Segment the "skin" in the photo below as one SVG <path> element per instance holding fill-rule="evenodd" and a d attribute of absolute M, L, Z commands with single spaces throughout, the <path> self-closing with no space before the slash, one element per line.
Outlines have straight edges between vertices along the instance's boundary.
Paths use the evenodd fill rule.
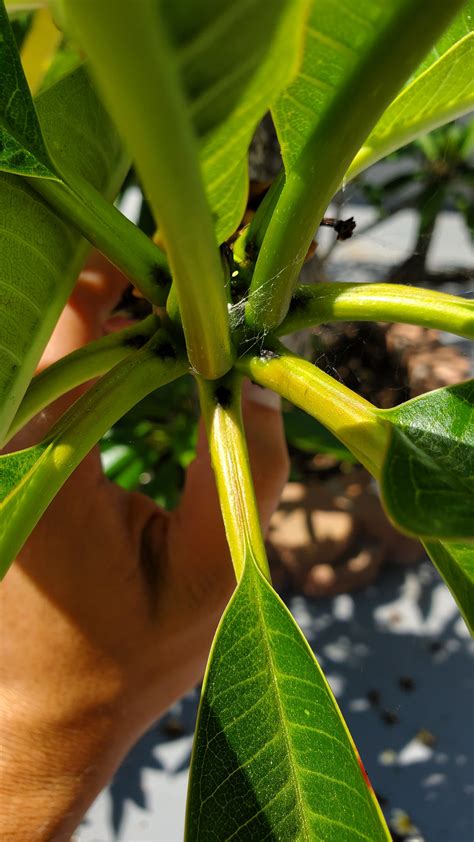
<path fill-rule="evenodd" d="M 6 842 L 68 840 L 87 809 L 135 741 L 177 699 L 201 680 L 215 628 L 235 585 L 204 435 L 201 429 L 196 460 L 190 466 L 179 508 L 168 514 L 143 495 L 124 491 L 104 478 L 97 449 L 84 460 L 50 506 L 5 579 L 1 589 L 0 682 L 1 803 L 0 838 Z M 41 368 L 111 329 L 110 316 L 126 285 L 125 279 L 97 255 L 81 277 L 43 357 Z M 279 411 L 246 399 L 243 408 L 250 455 L 262 525 L 266 528 L 288 475 L 288 460 Z M 76 395 L 76 391 L 42 413 L 10 444 L 13 450 L 37 441 Z"/>

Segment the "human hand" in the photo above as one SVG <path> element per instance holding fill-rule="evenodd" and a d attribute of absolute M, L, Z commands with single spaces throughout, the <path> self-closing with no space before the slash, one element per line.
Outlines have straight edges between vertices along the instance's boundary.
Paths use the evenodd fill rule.
<path fill-rule="evenodd" d="M 90 802 L 113 773 L 125 753 L 153 721 L 201 678 L 216 625 L 235 585 L 204 434 L 201 429 L 196 459 L 189 468 L 180 506 L 170 514 L 163 511 L 142 494 L 126 492 L 104 478 L 97 448 L 82 462 L 49 507 L 2 584 L 2 694 L 0 731 L 6 768 L 2 776 L 6 809 L 0 834 L 5 841 L 68 839 Z M 124 278 L 97 254 L 82 274 L 43 357 L 43 367 L 104 333 L 112 311 L 127 284 Z M 258 504 L 264 529 L 276 505 L 289 469 L 280 412 L 246 398 L 243 411 Z M 77 395 L 77 390 L 34 419 L 11 445 L 15 450 L 37 441 Z"/>

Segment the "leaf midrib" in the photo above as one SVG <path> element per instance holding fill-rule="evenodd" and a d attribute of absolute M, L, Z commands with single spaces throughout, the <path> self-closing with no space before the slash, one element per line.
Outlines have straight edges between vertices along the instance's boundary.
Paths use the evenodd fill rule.
<path fill-rule="evenodd" d="M 282 704 L 280 698 L 279 687 L 275 675 L 276 667 L 272 655 L 272 649 L 268 634 L 265 616 L 261 606 L 261 602 L 252 582 L 252 594 L 260 621 L 260 626 L 262 630 L 262 635 L 267 653 L 268 660 L 272 667 L 271 672 L 271 680 L 281 725 L 281 732 L 287 749 L 288 763 L 291 778 L 297 797 L 297 807 L 300 818 L 300 823 L 303 829 L 304 837 L 307 842 L 311 842 L 311 839 L 303 807 L 302 806 L 305 801 L 302 796 L 301 788 L 298 779 L 297 774 L 292 761 L 292 745 L 289 733 L 287 727 Z M 256 576 L 260 575 L 257 565 L 252 556 L 246 559 L 246 564 L 251 564 L 253 566 L 251 575 Z"/>

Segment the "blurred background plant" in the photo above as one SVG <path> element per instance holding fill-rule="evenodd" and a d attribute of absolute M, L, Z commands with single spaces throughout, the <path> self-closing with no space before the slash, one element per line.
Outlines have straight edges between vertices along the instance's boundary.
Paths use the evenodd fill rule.
<path fill-rule="evenodd" d="M 377 212 L 375 219 L 359 233 L 364 233 L 402 210 L 411 209 L 417 213 L 417 226 L 413 252 L 402 264 L 392 268 L 388 279 L 398 282 L 422 283 L 427 280 L 434 284 L 447 280 L 465 282 L 465 275 L 457 272 L 454 276 L 441 273 L 435 273 L 427 271 L 427 259 L 440 213 L 447 208 L 458 211 L 463 219 L 474 242 L 474 119 L 454 121 L 437 129 L 409 144 L 387 158 L 383 167 L 373 168 L 358 180 L 358 186 L 364 198 Z M 376 181 L 373 176 L 375 171 L 379 175 Z"/>

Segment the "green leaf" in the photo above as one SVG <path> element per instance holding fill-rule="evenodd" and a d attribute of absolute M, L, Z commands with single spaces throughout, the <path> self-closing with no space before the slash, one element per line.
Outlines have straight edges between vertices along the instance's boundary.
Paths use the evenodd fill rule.
<path fill-rule="evenodd" d="M 0 1 L 0 170 L 37 177 L 56 179 L 58 178 L 44 142 L 39 122 L 24 73 L 13 33 L 3 1 Z"/>
<path fill-rule="evenodd" d="M 247 151 L 256 126 L 278 95 L 289 83 L 297 68 L 302 45 L 304 16 L 309 0 L 275 0 L 271 3 L 254 0 L 229 0 L 224 4 L 211 0 L 195 4 L 179 0 L 175 2 L 163 4 L 165 19 L 172 41 L 176 48 L 178 66 L 194 127 L 200 143 L 200 158 L 207 196 L 214 218 L 218 243 L 223 242 L 235 231 L 242 218 L 247 198 Z"/>
<path fill-rule="evenodd" d="M 80 131 L 81 123 L 76 117 L 97 109 L 97 95 L 83 83 L 84 75 L 71 74 L 70 79 L 79 81 L 74 91 L 72 83 L 67 90 L 66 108 L 71 109 L 71 100 L 76 99 L 77 110 L 72 121 L 57 125 L 52 114 L 40 114 L 38 119 L 3 3 L 0 7 L 0 77 L 3 69 L 6 82 L 0 90 L 0 169 L 22 174 L 32 180 L 32 186 L 57 210 L 62 218 L 73 222 L 85 237 L 107 255 L 138 287 L 154 304 L 163 305 L 166 299 L 167 267 L 164 257 L 148 238 L 99 195 L 96 189 L 102 187 L 97 182 L 98 166 L 94 159 L 92 173 L 86 166 L 82 172 L 76 165 L 77 155 L 71 145 Z M 106 179 L 109 172 L 109 150 L 106 139 L 96 142 L 94 137 L 94 152 L 103 154 L 102 179 Z M 34 20 L 44 19 L 48 30 L 48 41 L 58 35 L 48 13 L 40 11 Z M 45 105 L 42 99 L 38 100 L 38 107 L 44 112 L 50 99 L 47 95 Z M 29 70 L 38 79 L 37 67 Z M 43 136 L 39 125 L 44 119 Z M 93 137 L 90 131 L 87 138 L 89 143 Z M 69 131 L 72 123 L 75 130 Z"/>
<path fill-rule="evenodd" d="M 473 32 L 474 28 L 474 0 L 465 0 L 462 9 L 441 36 L 419 65 L 412 78 L 416 78 L 433 64 L 437 62 L 441 56 L 449 50 L 466 36 Z"/>
<path fill-rule="evenodd" d="M 128 356 L 72 405 L 43 441 L 25 450 L 0 457 L 0 576 L 3 576 L 41 516 L 69 476 L 105 432 L 126 412 L 141 399 L 161 385 L 175 379 L 186 372 L 187 364 L 174 348 L 171 338 L 163 331 L 158 331 L 144 348 Z"/>
<path fill-rule="evenodd" d="M 0 442 L 2 442 L 46 344 L 74 285 L 89 248 L 74 228 L 63 221 L 24 180 L 12 174 L 0 173 L 0 217 L 2 221 L 2 245 L 0 255 L 0 300 L 1 322 L 0 347 Z M 114 196 L 125 174 L 122 147 L 112 123 L 93 91 L 85 71 L 82 67 L 47 90 L 38 100 L 38 110 L 46 138 L 61 145 L 68 157 L 70 168 L 85 178 L 110 198 Z"/>
<path fill-rule="evenodd" d="M 285 169 L 285 182 L 259 252 L 251 285 L 245 320 L 255 329 L 274 329 L 285 317 L 302 263 L 322 217 L 358 149 L 391 101 L 427 51 L 463 4 L 463 0 L 389 0 L 358 0 L 357 4 L 335 0 L 313 0 L 307 26 L 302 66 L 295 79 L 277 101 L 272 111 L 281 146 Z M 272 283 L 272 296 L 267 295 L 269 278 Z"/>
<path fill-rule="evenodd" d="M 376 411 L 379 417 L 390 422 L 391 434 L 381 473 L 381 488 L 384 505 L 389 516 L 400 529 L 413 535 L 457 541 L 474 537 L 473 503 L 474 499 L 474 379 L 456 386 L 440 389 L 409 401 L 393 409 Z"/>
<path fill-rule="evenodd" d="M 357 753 L 329 687 L 305 639 L 288 611 L 249 556 L 239 585 L 222 619 L 214 641 L 203 687 L 190 775 L 186 842 L 268 839 L 347 842 L 387 842 L 390 837 Z"/>
<path fill-rule="evenodd" d="M 377 161 L 421 135 L 469 112 L 474 108 L 474 34 L 470 33 L 428 67 L 422 75 L 418 75 L 403 90 L 385 112 L 367 139 L 348 170 L 346 178 L 352 178 Z"/>
<path fill-rule="evenodd" d="M 258 123 L 278 95 L 286 86 L 296 71 L 301 49 L 304 18 L 309 0 L 275 0 L 271 3 L 263 3 L 258 0 L 227 0 L 226 4 L 213 0 L 191 4 L 186 0 L 161 4 L 162 15 L 187 106 L 188 115 L 199 143 L 199 155 L 206 193 L 213 217 L 218 243 L 222 243 L 236 230 L 245 210 L 248 181 L 246 156 L 252 135 Z M 71 20 L 74 27 L 74 10 L 71 3 Z M 68 11 L 68 1 L 63 10 Z"/>
<path fill-rule="evenodd" d="M 433 562 L 448 586 L 461 612 L 472 635 L 474 635 L 474 545 L 465 543 L 458 543 L 434 541 L 425 541 L 424 545 Z"/>

